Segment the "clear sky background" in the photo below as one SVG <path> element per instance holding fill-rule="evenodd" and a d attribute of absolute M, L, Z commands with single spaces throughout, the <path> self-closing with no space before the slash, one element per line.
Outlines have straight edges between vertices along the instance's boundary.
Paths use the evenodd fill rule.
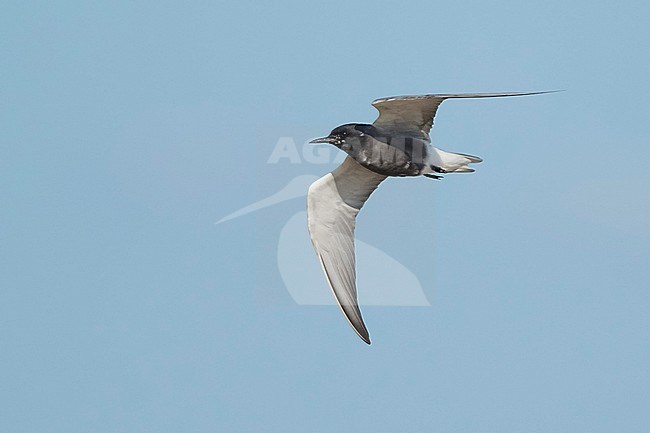
<path fill-rule="evenodd" d="M 649 141 L 650 9 L 647 2 L 517 1 L 397 2 L 49 2 L 3 1 L 0 22 L 0 432 L 650 432 L 650 145 Z M 446 102 L 440 110 L 432 140 L 441 148 L 479 155 L 486 160 L 473 175 L 448 176 L 445 180 L 394 179 L 382 185 L 362 211 L 357 235 L 414 271 L 432 306 L 363 308 L 374 345 L 366 346 L 351 330 L 335 306 L 299 306 L 286 291 L 276 265 L 278 238 L 284 223 L 306 206 L 300 197 L 216 226 L 215 220 L 278 191 L 298 174 L 323 175 L 336 164 L 266 164 L 279 137 L 293 137 L 298 145 L 347 121 L 372 122 L 377 114 L 369 102 L 382 96 L 439 92 L 566 90 L 567 92 L 525 98 Z M 295 270 L 319 282 L 312 290 L 327 290 L 317 267 Z"/>

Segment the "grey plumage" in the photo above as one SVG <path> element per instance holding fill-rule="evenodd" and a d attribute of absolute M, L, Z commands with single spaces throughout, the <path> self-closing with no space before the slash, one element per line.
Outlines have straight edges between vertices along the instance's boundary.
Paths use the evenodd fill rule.
<path fill-rule="evenodd" d="M 361 124 L 347 124 L 335 128 L 330 135 L 342 138 L 332 144 L 343 150 L 356 161 L 364 167 L 374 172 L 387 176 L 417 176 L 421 174 L 426 165 L 427 158 L 430 154 L 428 141 L 417 137 L 405 136 L 398 136 L 373 125 Z"/>

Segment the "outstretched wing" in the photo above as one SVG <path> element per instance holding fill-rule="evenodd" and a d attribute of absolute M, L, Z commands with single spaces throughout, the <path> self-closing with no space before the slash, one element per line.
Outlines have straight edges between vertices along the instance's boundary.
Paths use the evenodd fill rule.
<path fill-rule="evenodd" d="M 432 126 L 437 109 L 445 99 L 466 98 L 485 98 L 532 95 L 548 93 L 553 92 L 511 92 L 509 93 L 493 93 L 421 95 L 392 97 L 377 99 L 371 104 L 380 112 L 379 117 L 375 120 L 374 125 L 394 134 L 416 136 L 423 139 L 429 140 L 429 133 Z"/>
<path fill-rule="evenodd" d="M 356 217 L 359 211 L 370 195 L 386 177 L 375 173 L 363 167 L 349 156 L 338 168 L 319 179 L 310 186 L 308 193 L 308 226 L 312 242 L 330 287 L 345 316 L 357 333 L 366 343 L 370 344 L 369 334 L 364 324 L 357 300 L 354 241 L 354 233 Z"/>

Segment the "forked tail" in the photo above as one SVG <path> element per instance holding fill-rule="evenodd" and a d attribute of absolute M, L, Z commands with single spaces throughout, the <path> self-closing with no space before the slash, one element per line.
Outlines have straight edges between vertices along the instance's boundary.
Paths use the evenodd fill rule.
<path fill-rule="evenodd" d="M 481 158 L 476 156 L 459 153 L 448 152 L 432 147 L 431 148 L 427 160 L 433 172 L 442 173 L 454 173 L 473 172 L 473 168 L 467 167 L 470 164 L 483 162 Z"/>

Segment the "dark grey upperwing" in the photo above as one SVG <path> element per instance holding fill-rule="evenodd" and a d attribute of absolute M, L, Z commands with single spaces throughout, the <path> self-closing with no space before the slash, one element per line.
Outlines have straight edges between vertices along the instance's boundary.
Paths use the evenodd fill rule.
<path fill-rule="evenodd" d="M 358 306 L 356 284 L 354 241 L 354 234 L 356 215 L 370 195 L 386 177 L 371 171 L 358 164 L 355 160 L 348 156 L 339 167 L 316 181 L 310 186 L 308 194 L 308 226 L 312 242 L 329 285 L 339 305 L 347 319 L 357 333 L 366 343 L 370 344 L 369 335 Z"/>
<path fill-rule="evenodd" d="M 445 99 L 466 98 L 484 98 L 518 96 L 554 93 L 550 92 L 519 92 L 497 93 L 451 94 L 437 94 L 392 97 L 377 99 L 371 104 L 380 112 L 379 117 L 375 120 L 374 125 L 395 135 L 408 135 L 421 138 L 430 141 L 429 134 L 438 108 Z"/>

